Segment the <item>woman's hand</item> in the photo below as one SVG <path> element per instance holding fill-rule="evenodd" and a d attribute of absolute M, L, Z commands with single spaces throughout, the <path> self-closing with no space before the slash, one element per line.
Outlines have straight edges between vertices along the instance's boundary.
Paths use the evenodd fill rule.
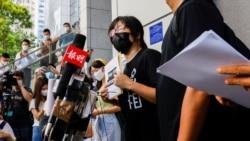
<path fill-rule="evenodd" d="M 232 106 L 237 106 L 237 104 L 233 102 L 232 101 L 225 98 L 219 96 L 215 96 L 217 101 L 222 105 L 227 106 L 234 107 Z"/>
<path fill-rule="evenodd" d="M 133 82 L 133 80 L 132 80 L 126 75 L 120 72 L 116 72 L 118 73 L 114 74 L 114 80 L 113 80 L 115 85 L 123 89 L 130 89 L 130 87 Z"/>
<path fill-rule="evenodd" d="M 221 74 L 227 74 L 232 76 L 227 78 L 225 80 L 225 84 L 230 85 L 239 85 L 243 87 L 248 91 L 250 92 L 250 65 L 231 65 L 229 66 L 224 66 L 217 69 L 217 72 Z"/>
<path fill-rule="evenodd" d="M 109 100 L 108 97 L 108 88 L 107 84 L 103 84 L 104 86 L 100 88 L 98 92 L 97 91 L 98 95 L 100 95 L 104 101 L 108 101 Z"/>
<path fill-rule="evenodd" d="M 92 114 L 90 115 L 95 116 L 99 115 L 99 111 L 95 108 L 92 113 Z"/>

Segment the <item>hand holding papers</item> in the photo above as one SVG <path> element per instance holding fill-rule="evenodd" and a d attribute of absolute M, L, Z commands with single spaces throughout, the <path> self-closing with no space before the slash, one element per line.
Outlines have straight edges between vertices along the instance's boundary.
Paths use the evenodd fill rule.
<path fill-rule="evenodd" d="M 230 86 L 225 84 L 224 81 L 228 76 L 219 74 L 215 71 L 218 67 L 232 64 L 245 64 L 250 62 L 250 61 L 238 52 L 230 45 L 226 42 L 214 32 L 211 30 L 203 33 L 194 41 L 190 44 L 178 54 L 170 60 L 158 68 L 157 71 L 159 73 L 167 76 L 185 85 L 201 90 L 205 92 L 223 97 L 231 100 L 245 107 L 250 108 L 250 93 L 243 88 L 239 86 Z"/>
<path fill-rule="evenodd" d="M 108 63 L 105 67 L 105 80 L 108 87 L 108 98 L 111 99 L 112 99 L 117 96 L 121 94 L 122 93 L 122 89 L 114 84 L 113 82 L 114 76 L 115 73 L 122 70 L 121 67 L 121 60 L 120 62 L 121 58 L 119 57 L 121 57 L 119 53 L 117 56 L 116 56 L 110 61 Z"/>

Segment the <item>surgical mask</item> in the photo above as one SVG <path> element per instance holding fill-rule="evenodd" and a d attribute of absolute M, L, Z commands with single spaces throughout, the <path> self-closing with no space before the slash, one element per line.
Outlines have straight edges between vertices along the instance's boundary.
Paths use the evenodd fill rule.
<path fill-rule="evenodd" d="M 47 95 L 48 90 L 41 90 L 41 94 L 44 96 L 48 96 Z"/>
<path fill-rule="evenodd" d="M 46 40 L 50 39 L 50 35 L 45 35 L 44 38 L 44 40 Z"/>
<path fill-rule="evenodd" d="M 9 63 L 7 62 L 1 62 L 3 66 L 7 65 Z"/>
<path fill-rule="evenodd" d="M 69 27 L 64 27 L 64 32 L 67 32 L 65 33 L 69 32 Z"/>
<path fill-rule="evenodd" d="M 54 73 L 50 72 L 46 72 L 45 74 L 48 80 L 49 79 L 54 79 L 55 75 Z"/>
<path fill-rule="evenodd" d="M 95 79 L 99 81 L 101 81 L 102 80 L 104 76 L 104 71 L 103 73 L 102 68 L 100 68 L 97 72 L 93 72 L 95 73 L 93 74 Z"/>
<path fill-rule="evenodd" d="M 23 45 L 22 48 L 23 51 L 27 51 L 28 50 L 28 46 Z"/>
<path fill-rule="evenodd" d="M 132 42 L 129 39 L 129 34 L 131 33 L 127 33 L 123 32 L 125 33 L 115 33 L 114 36 L 111 37 L 111 41 L 117 51 L 123 53 L 123 54 L 127 54 L 129 50 L 130 50 L 132 46 Z"/>

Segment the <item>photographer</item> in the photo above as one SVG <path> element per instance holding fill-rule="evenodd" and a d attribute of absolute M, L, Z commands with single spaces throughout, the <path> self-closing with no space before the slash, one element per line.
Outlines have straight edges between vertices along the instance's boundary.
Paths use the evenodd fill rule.
<path fill-rule="evenodd" d="M 16 71 L 13 73 L 13 77 L 16 82 L 12 82 L 11 100 L 8 109 L 6 119 L 14 130 L 14 133 L 17 139 L 17 141 L 31 141 L 33 120 L 32 115 L 28 108 L 29 102 L 32 98 L 32 90 L 29 88 L 23 85 L 24 76 L 22 71 Z"/>
<path fill-rule="evenodd" d="M 52 79 L 57 78 L 60 74 L 61 73 L 57 70 L 55 65 L 53 64 L 49 64 L 47 67 L 45 66 L 40 67 L 35 70 L 35 78 L 41 74 L 46 74 L 44 75 L 48 78 L 46 79 Z M 33 79 L 35 80 L 37 79 Z"/>

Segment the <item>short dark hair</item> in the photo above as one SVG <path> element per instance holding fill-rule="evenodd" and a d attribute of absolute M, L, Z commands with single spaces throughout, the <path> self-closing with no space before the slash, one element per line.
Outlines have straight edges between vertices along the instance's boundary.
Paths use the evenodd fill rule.
<path fill-rule="evenodd" d="M 24 76 L 23 72 L 18 70 L 19 71 L 15 71 L 13 74 L 13 76 L 16 76 L 24 78 Z"/>
<path fill-rule="evenodd" d="M 2 57 L 6 58 L 10 58 L 9 54 L 7 53 L 2 53 Z"/>
<path fill-rule="evenodd" d="M 50 30 L 47 28 L 43 30 L 43 34 L 45 32 L 49 32 L 50 34 Z"/>
<path fill-rule="evenodd" d="M 50 63 L 50 65 L 49 63 L 47 67 L 51 66 L 55 68 L 57 67 L 52 63 Z"/>
<path fill-rule="evenodd" d="M 26 39 L 23 39 L 21 43 L 26 42 L 29 44 L 30 44 L 30 40 Z"/>
<path fill-rule="evenodd" d="M 70 23 L 66 22 L 62 25 L 69 25 L 67 26 L 71 27 Z"/>
<path fill-rule="evenodd" d="M 119 16 L 115 18 L 110 25 L 108 31 L 108 35 L 110 32 L 110 31 L 114 29 L 116 24 L 120 21 L 121 22 L 128 28 L 130 29 L 131 33 L 130 33 L 134 39 L 137 39 L 138 36 L 140 36 L 140 41 L 142 48 L 147 48 L 147 46 L 144 40 L 144 31 L 142 23 L 137 18 L 133 16 Z M 111 36 L 110 40 L 112 38 Z"/>

